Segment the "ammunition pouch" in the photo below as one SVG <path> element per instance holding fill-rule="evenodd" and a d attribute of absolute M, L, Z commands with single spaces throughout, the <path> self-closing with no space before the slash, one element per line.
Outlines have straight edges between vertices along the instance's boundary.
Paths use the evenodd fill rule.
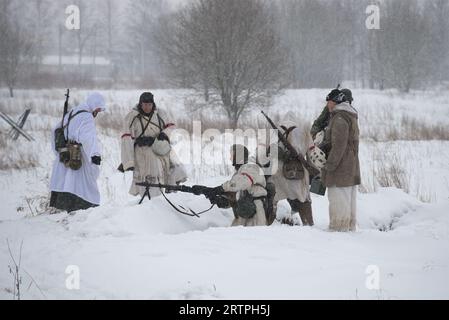
<path fill-rule="evenodd" d="M 64 164 L 70 160 L 70 154 L 67 147 L 66 147 L 59 150 L 59 161 Z"/>
<path fill-rule="evenodd" d="M 304 179 L 305 174 L 304 172 L 304 168 L 300 161 L 292 158 L 283 163 L 283 176 L 288 180 L 300 180 Z"/>
<path fill-rule="evenodd" d="M 67 141 L 65 136 L 69 137 L 69 127 L 71 120 L 77 116 L 83 113 L 89 113 L 85 110 L 81 110 L 74 114 L 73 115 L 73 110 L 68 117 L 67 124 L 55 130 L 55 148 L 59 155 L 59 160 L 68 168 L 75 171 L 79 170 L 82 166 L 82 150 L 81 152 L 82 145 L 74 141 Z M 65 130 L 67 130 L 66 135 Z"/>
<path fill-rule="evenodd" d="M 234 207 L 233 208 L 235 216 L 238 217 L 245 219 L 249 219 L 253 218 L 256 214 L 257 212 L 257 208 L 254 202 L 256 200 L 262 200 L 266 197 L 256 198 L 254 198 L 248 191 L 244 191 L 241 197 L 237 201 Z"/>
<path fill-rule="evenodd" d="M 74 142 L 69 142 L 67 146 L 67 151 L 66 156 L 68 155 L 68 159 L 66 158 L 64 164 L 66 167 L 71 169 L 72 170 L 77 171 L 81 169 L 82 165 L 82 153 L 81 151 L 82 145 L 78 143 Z"/>
<path fill-rule="evenodd" d="M 55 148 L 59 155 L 59 161 L 64 164 L 65 167 L 75 171 L 79 170 L 82 166 L 82 156 L 81 149 L 82 145 L 72 141 L 66 142 L 64 134 L 64 128 L 59 128 L 55 130 Z"/>
<path fill-rule="evenodd" d="M 55 149 L 57 152 L 61 152 L 61 150 L 66 148 L 67 147 L 67 143 L 65 139 L 64 132 L 64 128 L 59 128 L 54 131 L 55 136 Z"/>
<path fill-rule="evenodd" d="M 155 141 L 155 138 L 151 137 L 140 137 L 135 140 L 135 146 L 142 147 L 152 147 Z"/>
<path fill-rule="evenodd" d="M 310 192 L 321 196 L 324 196 L 326 192 L 326 188 L 323 184 L 321 179 L 318 175 L 318 177 L 313 178 L 311 182 L 311 187 Z"/>

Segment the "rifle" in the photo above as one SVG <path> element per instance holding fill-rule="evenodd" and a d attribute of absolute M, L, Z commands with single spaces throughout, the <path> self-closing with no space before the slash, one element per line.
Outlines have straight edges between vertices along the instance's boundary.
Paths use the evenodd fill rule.
<path fill-rule="evenodd" d="M 55 147 L 56 151 L 60 154 L 60 158 L 61 162 L 65 162 L 68 158 L 66 157 L 70 156 L 66 153 L 68 152 L 67 148 L 67 142 L 64 135 L 64 119 L 68 112 L 68 107 L 70 95 L 70 89 L 67 89 L 67 93 L 65 95 L 66 99 L 65 100 L 63 114 L 61 123 L 61 127 L 55 130 Z"/>
<path fill-rule="evenodd" d="M 65 95 L 66 99 L 64 104 L 64 108 L 63 119 L 68 112 L 68 106 L 70 95 L 70 89 L 67 89 L 67 93 Z"/>
<path fill-rule="evenodd" d="M 136 183 L 137 186 L 145 187 L 145 192 L 139 204 L 139 205 L 143 203 L 144 200 L 147 196 L 151 201 L 150 188 L 152 188 L 165 189 L 166 192 L 179 192 L 193 194 L 198 196 L 203 195 L 211 202 L 212 206 L 211 208 L 202 212 L 198 213 L 189 208 L 189 214 L 183 206 L 178 206 L 185 211 L 179 210 L 165 195 L 163 191 L 162 194 L 167 202 L 177 211 L 185 215 L 199 217 L 199 215 L 205 213 L 209 211 L 216 205 L 220 208 L 229 208 L 235 200 L 235 193 L 217 193 L 214 188 L 203 186 L 199 186 L 199 185 L 191 187 L 183 185 L 179 185 L 173 186 L 174 185 L 155 184 L 144 182 L 142 183 Z"/>
<path fill-rule="evenodd" d="M 317 176 L 320 172 L 306 161 L 304 155 L 298 153 L 296 149 L 288 142 L 287 137 L 284 136 L 279 129 L 268 115 L 263 111 L 261 111 L 274 130 L 276 130 L 278 134 L 279 139 L 288 151 L 293 158 L 298 160 L 309 173 L 311 178 Z"/>

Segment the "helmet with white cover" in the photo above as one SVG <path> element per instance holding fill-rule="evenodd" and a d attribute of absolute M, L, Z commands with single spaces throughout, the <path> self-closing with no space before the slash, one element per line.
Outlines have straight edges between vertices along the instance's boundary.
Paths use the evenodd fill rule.
<path fill-rule="evenodd" d="M 319 147 L 314 145 L 309 150 L 307 154 L 308 157 L 313 166 L 317 169 L 321 171 L 325 166 L 327 162 L 326 155 Z"/>

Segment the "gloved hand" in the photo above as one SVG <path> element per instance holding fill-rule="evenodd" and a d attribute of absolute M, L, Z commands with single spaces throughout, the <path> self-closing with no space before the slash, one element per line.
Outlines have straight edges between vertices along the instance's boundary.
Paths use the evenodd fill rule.
<path fill-rule="evenodd" d="M 225 193 L 223 186 L 218 186 L 218 187 L 211 189 L 208 191 L 206 196 L 209 198 L 210 197 L 221 195 Z"/>
<path fill-rule="evenodd" d="M 117 170 L 122 173 L 126 173 L 125 172 L 123 165 L 122 163 L 118 168 Z M 133 171 L 136 169 L 134 167 L 130 167 L 130 168 L 125 171 Z"/>
<path fill-rule="evenodd" d="M 213 202 L 212 200 L 211 203 L 217 205 L 218 208 L 223 209 L 227 209 L 231 207 L 230 202 L 228 199 L 223 196 L 219 196 L 215 198 Z"/>
<path fill-rule="evenodd" d="M 165 134 L 167 133 L 161 132 L 158 137 L 158 140 L 162 141 L 166 141 L 170 142 L 169 137 Z"/>
<path fill-rule="evenodd" d="M 96 166 L 100 166 L 101 164 L 102 159 L 101 158 L 100 156 L 93 156 L 91 159 L 93 164 L 98 165 Z"/>

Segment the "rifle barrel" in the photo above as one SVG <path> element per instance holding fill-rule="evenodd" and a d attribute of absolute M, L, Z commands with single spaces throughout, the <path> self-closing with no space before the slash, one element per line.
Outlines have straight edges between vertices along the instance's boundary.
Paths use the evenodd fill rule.
<path fill-rule="evenodd" d="M 279 139 L 283 145 L 284 145 L 294 158 L 298 159 L 306 170 L 312 175 L 317 175 L 317 169 L 314 168 L 310 165 L 308 163 L 305 159 L 304 154 L 303 156 L 300 152 L 299 154 L 296 149 L 291 145 L 287 139 L 281 132 L 279 129 L 268 115 L 267 116 L 263 110 L 262 113 L 267 119 L 270 124 L 273 128 L 274 130 L 278 130 L 277 131 Z"/>

